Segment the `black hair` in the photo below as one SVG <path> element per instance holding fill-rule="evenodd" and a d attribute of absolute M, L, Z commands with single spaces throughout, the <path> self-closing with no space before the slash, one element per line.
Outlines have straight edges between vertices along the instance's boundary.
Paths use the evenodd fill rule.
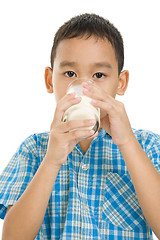
<path fill-rule="evenodd" d="M 86 36 L 88 38 L 92 36 L 94 36 L 97 38 L 103 39 L 107 38 L 108 40 L 111 44 L 114 49 L 116 58 L 118 62 L 118 74 L 119 72 L 119 75 L 123 68 L 124 62 L 124 49 L 122 36 L 115 26 L 106 19 L 95 14 L 90 14 L 86 13 L 74 17 L 72 18 L 68 21 L 63 24 L 58 30 L 55 35 L 51 52 L 51 69 L 53 66 L 54 61 L 56 54 L 56 50 L 58 45 L 62 40 L 67 39 Z"/>

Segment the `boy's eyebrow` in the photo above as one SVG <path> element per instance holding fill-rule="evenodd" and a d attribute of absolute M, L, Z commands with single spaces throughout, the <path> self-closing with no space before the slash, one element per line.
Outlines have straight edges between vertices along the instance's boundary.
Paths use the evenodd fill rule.
<path fill-rule="evenodd" d="M 108 62 L 96 62 L 98 63 L 93 63 L 93 67 L 101 67 L 105 68 L 112 69 L 111 63 L 110 65 Z M 76 62 L 64 61 L 63 60 L 60 64 L 60 66 L 61 68 L 66 67 L 74 67 L 78 64 Z"/>
<path fill-rule="evenodd" d="M 112 69 L 112 68 L 111 64 L 110 64 L 106 62 L 98 62 L 94 64 L 92 64 L 96 67 L 101 67 L 105 68 Z"/>
<path fill-rule="evenodd" d="M 61 69 L 62 68 L 67 66 L 68 67 L 75 67 L 73 66 L 77 65 L 76 62 L 62 61 L 60 64 Z"/>

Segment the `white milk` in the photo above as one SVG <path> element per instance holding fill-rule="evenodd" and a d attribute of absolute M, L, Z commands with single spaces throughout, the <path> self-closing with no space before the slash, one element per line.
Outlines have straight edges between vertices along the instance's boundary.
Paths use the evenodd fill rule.
<path fill-rule="evenodd" d="M 96 121 L 96 122 L 95 126 L 80 128 L 78 129 L 87 129 L 92 130 L 92 129 L 96 132 L 98 129 L 100 125 L 100 110 L 99 108 L 95 108 L 91 103 L 91 98 L 88 97 L 83 94 L 82 88 L 82 84 L 84 80 L 85 79 L 76 79 L 75 81 L 74 79 L 68 87 L 67 92 L 68 94 L 74 92 L 76 93 L 76 97 L 79 96 L 81 97 L 81 102 L 77 104 L 72 106 L 68 109 L 66 111 L 64 114 L 63 119 L 64 123 L 65 121 L 76 120 L 95 119 Z M 75 130 L 74 128 L 72 131 Z M 86 138 L 88 137 L 83 137 Z"/>
<path fill-rule="evenodd" d="M 85 96 L 81 96 L 81 102 L 77 104 L 72 106 L 68 109 L 66 111 L 63 118 L 63 121 L 78 120 L 91 119 L 95 119 L 97 122 L 95 126 L 86 127 L 82 128 L 78 128 L 81 129 L 90 129 L 88 130 L 94 129 L 96 133 L 97 129 L 98 130 L 100 123 L 100 110 L 99 108 L 95 108 L 91 103 L 91 99 L 89 97 Z"/>

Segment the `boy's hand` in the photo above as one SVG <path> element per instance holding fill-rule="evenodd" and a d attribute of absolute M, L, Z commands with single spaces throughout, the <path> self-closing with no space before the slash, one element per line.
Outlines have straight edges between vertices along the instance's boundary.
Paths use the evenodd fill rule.
<path fill-rule="evenodd" d="M 70 107 L 80 102 L 82 98 L 78 97 L 77 96 L 76 98 L 74 93 L 70 94 L 68 94 L 63 97 L 57 104 L 55 112 L 53 121 L 51 125 L 50 132 L 49 140 L 46 154 L 47 160 L 48 160 L 54 165 L 61 166 L 67 159 L 68 154 L 72 151 L 75 146 L 80 140 L 83 137 L 92 135 L 95 131 L 91 132 L 93 130 L 73 130 L 73 129 L 92 126 L 95 125 L 96 121 L 94 120 L 74 120 L 66 122 L 62 122 L 62 118 L 65 111 Z M 97 136 L 98 132 L 91 137 L 90 138 Z"/>
<path fill-rule="evenodd" d="M 101 118 L 101 127 L 106 130 L 106 131 L 112 138 L 114 143 L 118 146 L 125 146 L 125 144 L 129 142 L 134 136 L 124 105 L 120 102 L 116 100 L 105 91 L 101 88 L 95 83 L 89 82 L 84 82 L 83 85 L 83 91 L 85 95 L 93 99 L 92 104 L 96 107 L 100 107 L 101 111 L 105 112 L 105 116 Z"/>

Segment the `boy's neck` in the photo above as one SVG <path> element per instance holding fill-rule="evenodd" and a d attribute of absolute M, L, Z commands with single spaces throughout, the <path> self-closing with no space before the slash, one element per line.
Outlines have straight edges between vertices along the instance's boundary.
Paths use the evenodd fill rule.
<path fill-rule="evenodd" d="M 94 138 L 89 138 L 91 139 L 85 139 L 79 142 L 79 145 L 84 154 L 86 153 L 90 146 L 90 145 Z M 99 128 L 98 130 L 98 134 L 100 132 L 101 128 Z"/>
<path fill-rule="evenodd" d="M 80 140 L 79 145 L 84 154 L 86 153 L 93 139 L 86 139 L 81 141 Z"/>

